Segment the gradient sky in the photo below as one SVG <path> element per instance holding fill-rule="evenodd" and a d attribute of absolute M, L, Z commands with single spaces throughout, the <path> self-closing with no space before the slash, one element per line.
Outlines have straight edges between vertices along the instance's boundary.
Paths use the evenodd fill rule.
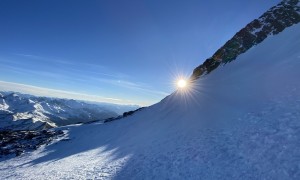
<path fill-rule="evenodd" d="M 199 65 L 237 32 L 248 23 L 274 5 L 280 0 L 253 0 L 249 1 L 233 0 L 212 0 L 208 1 L 200 0 L 86 0 L 0 0 L 0 90 L 10 90 L 42 95 L 128 104 L 148 105 L 157 102 L 176 89 L 173 84 L 178 75 L 189 76 L 194 68 Z"/>

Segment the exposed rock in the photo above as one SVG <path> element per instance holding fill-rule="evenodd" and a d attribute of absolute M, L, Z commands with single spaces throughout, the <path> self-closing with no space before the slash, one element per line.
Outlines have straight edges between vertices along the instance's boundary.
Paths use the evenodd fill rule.
<path fill-rule="evenodd" d="M 228 41 L 209 58 L 201 65 L 194 69 L 191 80 L 195 80 L 201 76 L 209 73 L 215 69 L 221 64 L 225 64 L 234 60 L 238 57 L 237 56 L 245 52 L 252 47 L 258 44 L 268 37 L 268 36 L 277 34 L 282 31 L 286 28 L 291 26 L 300 22 L 300 14 L 299 0 L 285 0 L 273 7 L 261 16 L 250 23 L 244 28 L 235 34 L 233 38 Z"/>
<path fill-rule="evenodd" d="M 26 151 L 35 150 L 41 146 L 41 145 L 50 143 L 54 138 L 60 137 L 64 135 L 63 131 L 59 130 L 43 130 L 41 131 L 0 131 L 0 158 L 4 156 L 11 155 L 19 156 L 20 155 Z"/>
<path fill-rule="evenodd" d="M 142 107 L 138 109 L 137 110 L 125 112 L 123 113 L 123 117 L 126 117 L 132 115 L 138 111 L 142 110 L 144 107 Z"/>

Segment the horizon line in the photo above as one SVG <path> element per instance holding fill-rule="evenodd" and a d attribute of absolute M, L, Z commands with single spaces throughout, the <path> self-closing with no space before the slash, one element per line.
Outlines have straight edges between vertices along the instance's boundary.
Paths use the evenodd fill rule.
<path fill-rule="evenodd" d="M 95 95 L 91 95 L 83 93 L 69 91 L 56 89 L 41 87 L 21 83 L 11 82 L 4 81 L 0 80 L 0 90 L 5 91 L 9 91 L 23 93 L 36 96 L 41 96 L 48 97 L 65 99 L 69 99 L 85 101 L 93 102 L 106 103 L 122 105 L 137 105 L 142 107 L 145 106 L 149 106 L 155 103 L 145 102 L 136 102 L 124 99 L 114 98 L 110 97 L 106 97 Z"/>

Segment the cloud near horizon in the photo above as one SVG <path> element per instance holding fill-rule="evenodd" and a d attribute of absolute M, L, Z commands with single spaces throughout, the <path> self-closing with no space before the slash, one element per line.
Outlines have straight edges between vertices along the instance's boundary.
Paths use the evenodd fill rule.
<path fill-rule="evenodd" d="M 106 84 L 115 86 L 120 89 L 121 88 L 137 92 L 147 97 L 152 98 L 156 101 L 168 95 L 169 93 L 162 91 L 157 90 L 145 83 L 137 82 L 133 82 L 133 78 L 126 74 L 119 72 L 117 72 L 108 67 L 97 64 L 95 64 L 80 62 L 73 63 L 72 61 L 65 60 L 61 58 L 48 58 L 36 55 L 28 54 L 14 53 L 13 55 L 18 57 L 22 57 L 26 59 L 19 58 L 15 59 L 0 57 L 0 62 L 4 63 L 3 65 L 6 70 L 21 75 L 23 74 L 27 76 L 32 75 L 38 77 L 41 79 L 49 78 L 47 80 L 53 81 L 53 79 L 59 79 L 61 84 L 64 81 L 80 83 L 84 82 L 85 83 L 94 80 L 88 84 L 93 89 L 99 87 L 99 84 L 94 82 L 106 83 Z M 40 63 L 44 64 L 45 62 L 50 65 L 42 68 L 38 66 L 30 66 L 25 62 L 32 62 L 36 65 L 36 63 Z M 56 64 L 60 64 L 64 68 L 57 68 Z M 151 104 L 154 102 L 139 102 L 145 104 Z M 9 82 L 13 82 L 10 80 L 2 79 L 2 81 Z M 42 84 L 37 86 L 39 87 L 43 86 Z M 74 91 L 78 91 L 76 88 Z M 126 102 L 132 102 L 126 100 Z M 22 81 L 19 83 L 23 83 Z"/>
<path fill-rule="evenodd" d="M 59 98 L 73 99 L 78 100 L 82 100 L 96 102 L 101 102 L 119 104 L 127 104 L 145 106 L 149 105 L 148 103 L 144 102 L 133 102 L 128 100 L 115 98 L 98 96 L 96 95 L 90 95 L 82 93 L 73 92 L 61 90 L 46 88 L 29 85 L 18 83 L 2 81 L 0 81 L 0 90 L 5 91 L 14 91 L 22 93 L 25 93 L 38 96 L 52 97 Z"/>

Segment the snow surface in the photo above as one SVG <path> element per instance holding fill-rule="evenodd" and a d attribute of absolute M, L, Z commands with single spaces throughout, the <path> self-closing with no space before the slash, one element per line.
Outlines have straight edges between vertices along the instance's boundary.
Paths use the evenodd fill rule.
<path fill-rule="evenodd" d="M 61 141 L 16 158 L 0 160 L 0 173 L 1 179 L 163 179 L 300 179 L 300 34 L 300 23 L 287 29 L 278 35 L 269 38 L 240 56 L 234 61 L 197 80 L 189 94 L 179 91 L 174 93 L 155 105 L 137 112 L 132 116 L 110 123 L 69 126 L 61 129 L 67 130 L 69 141 Z"/>

